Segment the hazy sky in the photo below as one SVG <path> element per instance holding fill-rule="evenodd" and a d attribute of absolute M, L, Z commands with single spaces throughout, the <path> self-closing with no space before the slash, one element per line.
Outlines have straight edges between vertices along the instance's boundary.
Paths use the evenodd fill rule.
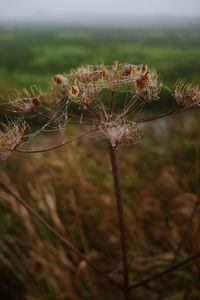
<path fill-rule="evenodd" d="M 127 15 L 145 15 L 150 17 L 156 15 L 188 16 L 189 17 L 196 16 L 200 17 L 200 0 L 119 0 L 121 1 L 115 0 L 0 0 L 0 20 L 10 19 L 11 20 L 19 20 L 36 18 L 47 18 L 58 19 L 67 16 L 77 15 L 81 14 L 82 16 L 87 15 L 99 15 L 103 14 L 115 16 L 120 14 Z"/>

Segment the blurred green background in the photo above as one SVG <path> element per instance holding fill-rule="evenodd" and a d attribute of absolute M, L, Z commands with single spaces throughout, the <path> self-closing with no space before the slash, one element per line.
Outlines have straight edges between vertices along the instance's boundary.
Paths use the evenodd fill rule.
<path fill-rule="evenodd" d="M 12 25 L 0 25 L 0 94 L 6 95 L 11 89 L 16 88 L 27 87 L 33 84 L 38 84 L 44 87 L 53 74 L 65 72 L 71 68 L 83 64 L 92 64 L 99 63 L 103 60 L 107 64 L 111 64 L 116 58 L 120 62 L 138 64 L 145 63 L 159 71 L 162 80 L 171 87 L 175 84 L 176 80 L 181 78 L 185 78 L 191 81 L 199 82 L 200 76 L 200 26 L 197 25 L 185 27 L 154 26 L 147 28 L 140 28 L 132 26 L 120 28 L 112 27 L 82 27 L 58 25 L 53 26 L 21 25 L 16 26 Z"/>

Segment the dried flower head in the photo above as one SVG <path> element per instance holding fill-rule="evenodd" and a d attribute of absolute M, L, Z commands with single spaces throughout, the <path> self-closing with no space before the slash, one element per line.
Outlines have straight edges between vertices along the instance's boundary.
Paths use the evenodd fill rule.
<path fill-rule="evenodd" d="M 114 120 L 107 122 L 103 121 L 100 127 L 99 126 L 100 132 L 106 139 L 107 139 L 112 146 L 112 147 L 116 147 L 119 145 L 128 145 L 136 143 L 142 136 L 143 134 L 141 125 L 138 124 L 133 121 L 121 120 Z"/>
<path fill-rule="evenodd" d="M 136 79 L 135 86 L 137 90 L 142 91 L 146 89 L 150 86 L 151 82 L 151 77 L 149 73 L 145 73 L 147 74 L 142 75 Z"/>
<path fill-rule="evenodd" d="M 16 112 L 26 112 L 35 110 L 41 103 L 40 99 L 40 95 L 41 91 L 36 87 L 34 90 L 33 87 L 30 91 L 30 92 L 26 89 L 25 89 L 21 92 L 17 92 L 12 96 L 10 98 L 10 105 L 12 106 L 12 110 Z"/>
<path fill-rule="evenodd" d="M 117 71 L 118 66 L 118 62 L 119 61 L 115 60 L 112 66 L 112 71 Z"/>
<path fill-rule="evenodd" d="M 136 117 L 143 107 L 151 101 L 159 99 L 159 95 L 163 86 L 158 80 L 158 76 L 156 72 L 151 70 L 146 64 L 139 65 L 129 64 L 119 64 L 117 60 L 110 66 L 104 64 L 92 66 L 82 66 L 69 72 L 68 74 L 63 75 L 59 74 L 54 76 L 51 93 L 49 96 L 49 103 L 44 101 L 45 96 L 42 99 L 42 107 L 43 111 L 37 111 L 35 108 L 40 105 L 40 94 L 26 92 L 25 95 L 17 95 L 12 103 L 15 108 L 22 111 L 34 111 L 35 114 L 48 120 L 44 127 L 46 131 L 49 128 L 55 130 L 57 129 L 64 130 L 67 124 L 79 124 L 83 126 L 92 126 L 92 130 L 106 139 L 114 147 L 121 145 L 128 145 L 136 143 L 142 135 L 142 124 L 153 118 L 140 118 Z M 185 105 L 186 94 L 190 93 L 190 101 L 198 102 L 199 90 L 195 89 L 187 88 L 183 90 L 181 86 L 181 94 L 180 89 L 176 88 L 176 95 L 181 103 Z M 74 110 L 71 113 L 69 109 L 71 103 Z"/>
<path fill-rule="evenodd" d="M 21 120 L 13 121 L 8 121 L 7 124 L 3 123 L 1 123 L 2 130 L 0 130 L 0 152 L 2 156 L 6 157 L 12 152 L 16 149 L 15 148 L 22 144 L 24 141 L 24 137 L 26 132 L 29 127 L 29 125 L 24 121 L 20 119 Z"/>
<path fill-rule="evenodd" d="M 108 71 L 106 67 L 102 64 L 101 64 L 99 68 L 98 73 L 99 80 L 102 80 L 106 78 L 108 74 Z"/>
<path fill-rule="evenodd" d="M 76 72 L 75 70 L 75 76 L 80 83 L 87 83 L 95 79 L 93 71 L 89 66 L 83 67 L 85 66 L 82 66 L 78 68 Z"/>
<path fill-rule="evenodd" d="M 186 84 L 185 81 L 178 83 L 175 89 L 174 95 L 178 104 L 183 107 L 189 107 L 199 105 L 200 101 L 200 91 L 199 87 L 193 87 L 192 84 Z"/>
<path fill-rule="evenodd" d="M 61 74 L 58 74 L 53 77 L 53 81 L 58 85 L 66 85 L 67 83 L 67 78 Z"/>
<path fill-rule="evenodd" d="M 79 94 L 79 88 L 76 86 L 72 86 L 69 92 L 70 94 L 73 98 L 77 98 Z"/>
<path fill-rule="evenodd" d="M 142 64 L 140 67 L 140 71 L 139 71 L 141 75 L 145 75 L 146 74 L 148 70 L 148 66 L 146 64 Z"/>

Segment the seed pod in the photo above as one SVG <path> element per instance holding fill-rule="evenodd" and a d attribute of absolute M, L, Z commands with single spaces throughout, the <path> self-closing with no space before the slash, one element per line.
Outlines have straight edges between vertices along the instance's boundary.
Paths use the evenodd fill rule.
<path fill-rule="evenodd" d="M 141 75 L 145 75 L 146 74 L 148 70 L 148 66 L 146 64 L 142 64 L 140 68 L 140 71 Z"/>
<path fill-rule="evenodd" d="M 93 79 L 94 75 L 92 71 L 91 71 L 89 67 L 81 67 L 77 69 L 78 79 L 80 82 L 85 83 L 89 82 Z"/>
<path fill-rule="evenodd" d="M 119 61 L 115 60 L 112 66 L 112 71 L 117 71 L 118 66 L 118 62 Z"/>
<path fill-rule="evenodd" d="M 36 107 L 40 105 L 41 103 L 39 97 L 33 97 L 32 100 L 32 104 Z"/>
<path fill-rule="evenodd" d="M 105 68 L 107 67 L 105 67 L 101 64 L 99 68 L 99 79 L 102 80 L 107 77 L 108 73 L 108 70 Z"/>
<path fill-rule="evenodd" d="M 91 102 L 89 98 L 86 93 L 87 92 L 83 92 L 81 99 L 81 102 L 85 105 L 89 105 Z"/>
<path fill-rule="evenodd" d="M 72 97 L 75 98 L 79 95 L 79 88 L 76 86 L 72 86 L 71 90 L 69 92 Z"/>
<path fill-rule="evenodd" d="M 135 85 L 136 89 L 142 91 L 148 87 L 149 87 L 149 86 L 151 82 L 151 78 L 149 73 L 145 73 L 147 74 L 141 76 L 136 80 Z"/>
<path fill-rule="evenodd" d="M 131 70 L 130 75 L 131 77 L 136 75 L 137 73 L 137 66 L 133 65 L 131 65 Z"/>
<path fill-rule="evenodd" d="M 123 75 L 125 76 L 129 76 L 131 74 L 131 70 L 132 66 L 130 63 L 129 65 L 125 65 L 123 71 Z"/>
<path fill-rule="evenodd" d="M 67 78 L 62 75 L 63 74 L 58 74 L 53 77 L 53 81 L 58 85 L 62 85 L 67 84 Z"/>

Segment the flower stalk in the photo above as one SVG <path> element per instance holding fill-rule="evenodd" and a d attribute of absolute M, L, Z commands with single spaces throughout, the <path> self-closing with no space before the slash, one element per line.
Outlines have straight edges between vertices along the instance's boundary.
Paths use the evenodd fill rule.
<path fill-rule="evenodd" d="M 111 160 L 112 172 L 113 180 L 115 193 L 117 204 L 117 209 L 119 226 L 120 234 L 121 249 L 123 268 L 123 282 L 124 300 L 129 300 L 129 276 L 128 265 L 127 244 L 126 232 L 125 223 L 124 212 L 123 203 L 122 199 L 121 194 L 119 179 L 117 166 L 116 159 L 116 155 L 115 148 L 110 144 L 109 143 L 110 162 Z"/>

